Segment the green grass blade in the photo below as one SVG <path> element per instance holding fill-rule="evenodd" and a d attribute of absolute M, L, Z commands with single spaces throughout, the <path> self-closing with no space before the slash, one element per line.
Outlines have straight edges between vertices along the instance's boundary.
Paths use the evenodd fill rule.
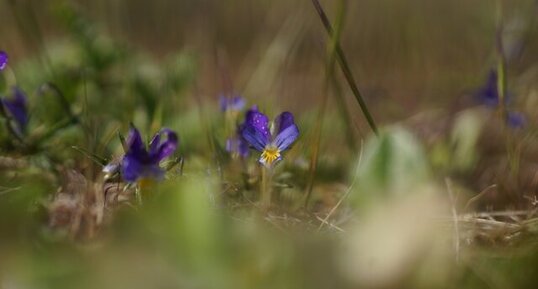
<path fill-rule="evenodd" d="M 312 2 L 327 32 L 332 39 L 336 39 L 335 44 L 336 59 L 338 62 L 346 80 L 351 89 L 353 94 L 361 109 L 370 127 L 377 136 L 378 130 L 375 122 L 357 86 L 352 72 L 350 68 L 346 57 L 340 45 L 337 37 L 335 37 L 335 33 L 331 24 L 323 8 L 318 0 L 312 0 Z"/>

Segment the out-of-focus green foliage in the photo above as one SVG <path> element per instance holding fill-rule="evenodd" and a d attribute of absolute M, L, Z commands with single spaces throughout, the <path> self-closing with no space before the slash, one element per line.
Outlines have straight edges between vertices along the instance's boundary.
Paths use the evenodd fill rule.
<path fill-rule="evenodd" d="M 415 194 L 418 187 L 428 184 L 430 175 L 429 169 L 425 154 L 422 147 L 413 135 L 405 129 L 399 126 L 395 126 L 382 131 L 378 137 L 372 137 L 366 142 L 362 156 L 359 161 L 356 178 L 356 182 L 355 191 L 352 197 L 356 206 L 366 207 L 370 206 L 372 201 L 385 201 L 402 195 Z"/>

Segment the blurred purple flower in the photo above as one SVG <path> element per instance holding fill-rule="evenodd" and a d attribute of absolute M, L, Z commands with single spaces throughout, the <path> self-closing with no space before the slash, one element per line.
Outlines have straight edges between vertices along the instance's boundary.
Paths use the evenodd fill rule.
<path fill-rule="evenodd" d="M 8 63 L 8 56 L 6 52 L 2 51 L 0 51 L 0 71 L 4 70 L 6 67 Z"/>
<path fill-rule="evenodd" d="M 486 82 L 483 87 L 482 87 L 476 92 L 476 96 L 478 99 L 478 101 L 490 107 L 496 107 L 499 103 L 499 97 L 497 79 L 497 73 L 495 70 L 491 70 L 488 75 Z"/>
<path fill-rule="evenodd" d="M 141 178 L 147 178 L 162 179 L 164 176 L 164 171 L 159 165 L 162 160 L 174 153 L 178 144 L 178 137 L 172 130 L 165 128 L 161 129 L 153 138 L 149 144 L 149 151 L 146 147 L 143 142 L 139 131 L 133 126 L 131 126 L 127 141 L 127 151 L 122 160 L 121 166 L 122 174 L 124 180 L 131 183 L 136 181 Z M 162 141 L 161 137 L 166 135 L 166 140 Z"/>
<path fill-rule="evenodd" d="M 523 128 L 526 124 L 526 120 L 525 116 L 521 113 L 517 112 L 508 112 L 507 116 L 507 120 L 506 120 L 508 125 L 513 128 Z"/>
<path fill-rule="evenodd" d="M 27 99 L 23 91 L 16 87 L 12 87 L 12 94 L 10 99 L 6 98 L 1 98 L 0 101 L 1 105 L 5 108 L 5 112 L 9 114 L 14 120 L 18 128 L 21 133 L 25 131 L 28 121 L 27 103 Z"/>
<path fill-rule="evenodd" d="M 246 102 L 244 98 L 240 96 L 226 97 L 222 95 L 220 97 L 220 105 L 221 111 L 225 112 L 226 111 L 241 111 L 244 107 L 246 104 Z"/>
<path fill-rule="evenodd" d="M 226 139 L 226 151 L 234 155 L 238 155 L 239 157 L 244 158 L 248 157 L 249 153 L 249 145 L 240 134 L 236 136 L 231 138 Z"/>
<path fill-rule="evenodd" d="M 498 77 L 496 70 L 490 70 L 487 80 L 485 84 L 476 94 L 477 97 L 480 102 L 491 108 L 497 108 L 499 105 L 499 96 L 497 83 Z M 515 128 L 521 128 L 525 126 L 526 122 L 525 116 L 521 113 L 512 111 L 507 113 L 506 122 L 510 127 Z M 507 104 L 510 96 L 510 93 L 505 98 L 505 104 Z"/>
<path fill-rule="evenodd" d="M 247 113 L 245 123 L 242 129 L 242 136 L 253 148 L 262 153 L 259 159 L 260 163 L 267 167 L 271 167 L 275 163 L 282 159 L 281 153 L 290 147 L 299 136 L 299 130 L 294 121 L 293 115 L 289 112 L 283 112 L 274 120 L 276 135 L 274 138 L 269 127 L 269 120 L 267 116 L 256 110 L 249 110 Z"/>

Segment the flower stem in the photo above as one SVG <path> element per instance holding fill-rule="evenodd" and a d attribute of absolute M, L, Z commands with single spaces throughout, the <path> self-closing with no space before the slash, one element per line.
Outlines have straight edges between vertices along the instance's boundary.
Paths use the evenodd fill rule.
<path fill-rule="evenodd" d="M 271 203 L 271 185 L 272 173 L 271 169 L 266 167 L 267 166 L 262 166 L 261 187 L 261 197 L 260 201 L 262 209 L 266 210 L 270 207 Z"/>

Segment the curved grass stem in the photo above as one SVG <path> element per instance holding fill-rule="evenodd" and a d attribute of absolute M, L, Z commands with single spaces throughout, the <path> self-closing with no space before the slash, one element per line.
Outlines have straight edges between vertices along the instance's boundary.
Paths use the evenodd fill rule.
<path fill-rule="evenodd" d="M 350 68 L 346 57 L 341 47 L 337 36 L 338 32 L 336 34 L 331 24 L 323 8 L 318 0 L 311 0 L 323 24 L 333 43 L 337 61 L 347 82 L 369 125 L 373 132 L 377 135 L 378 131 L 376 124 L 356 84 L 355 79 L 352 72 Z"/>

